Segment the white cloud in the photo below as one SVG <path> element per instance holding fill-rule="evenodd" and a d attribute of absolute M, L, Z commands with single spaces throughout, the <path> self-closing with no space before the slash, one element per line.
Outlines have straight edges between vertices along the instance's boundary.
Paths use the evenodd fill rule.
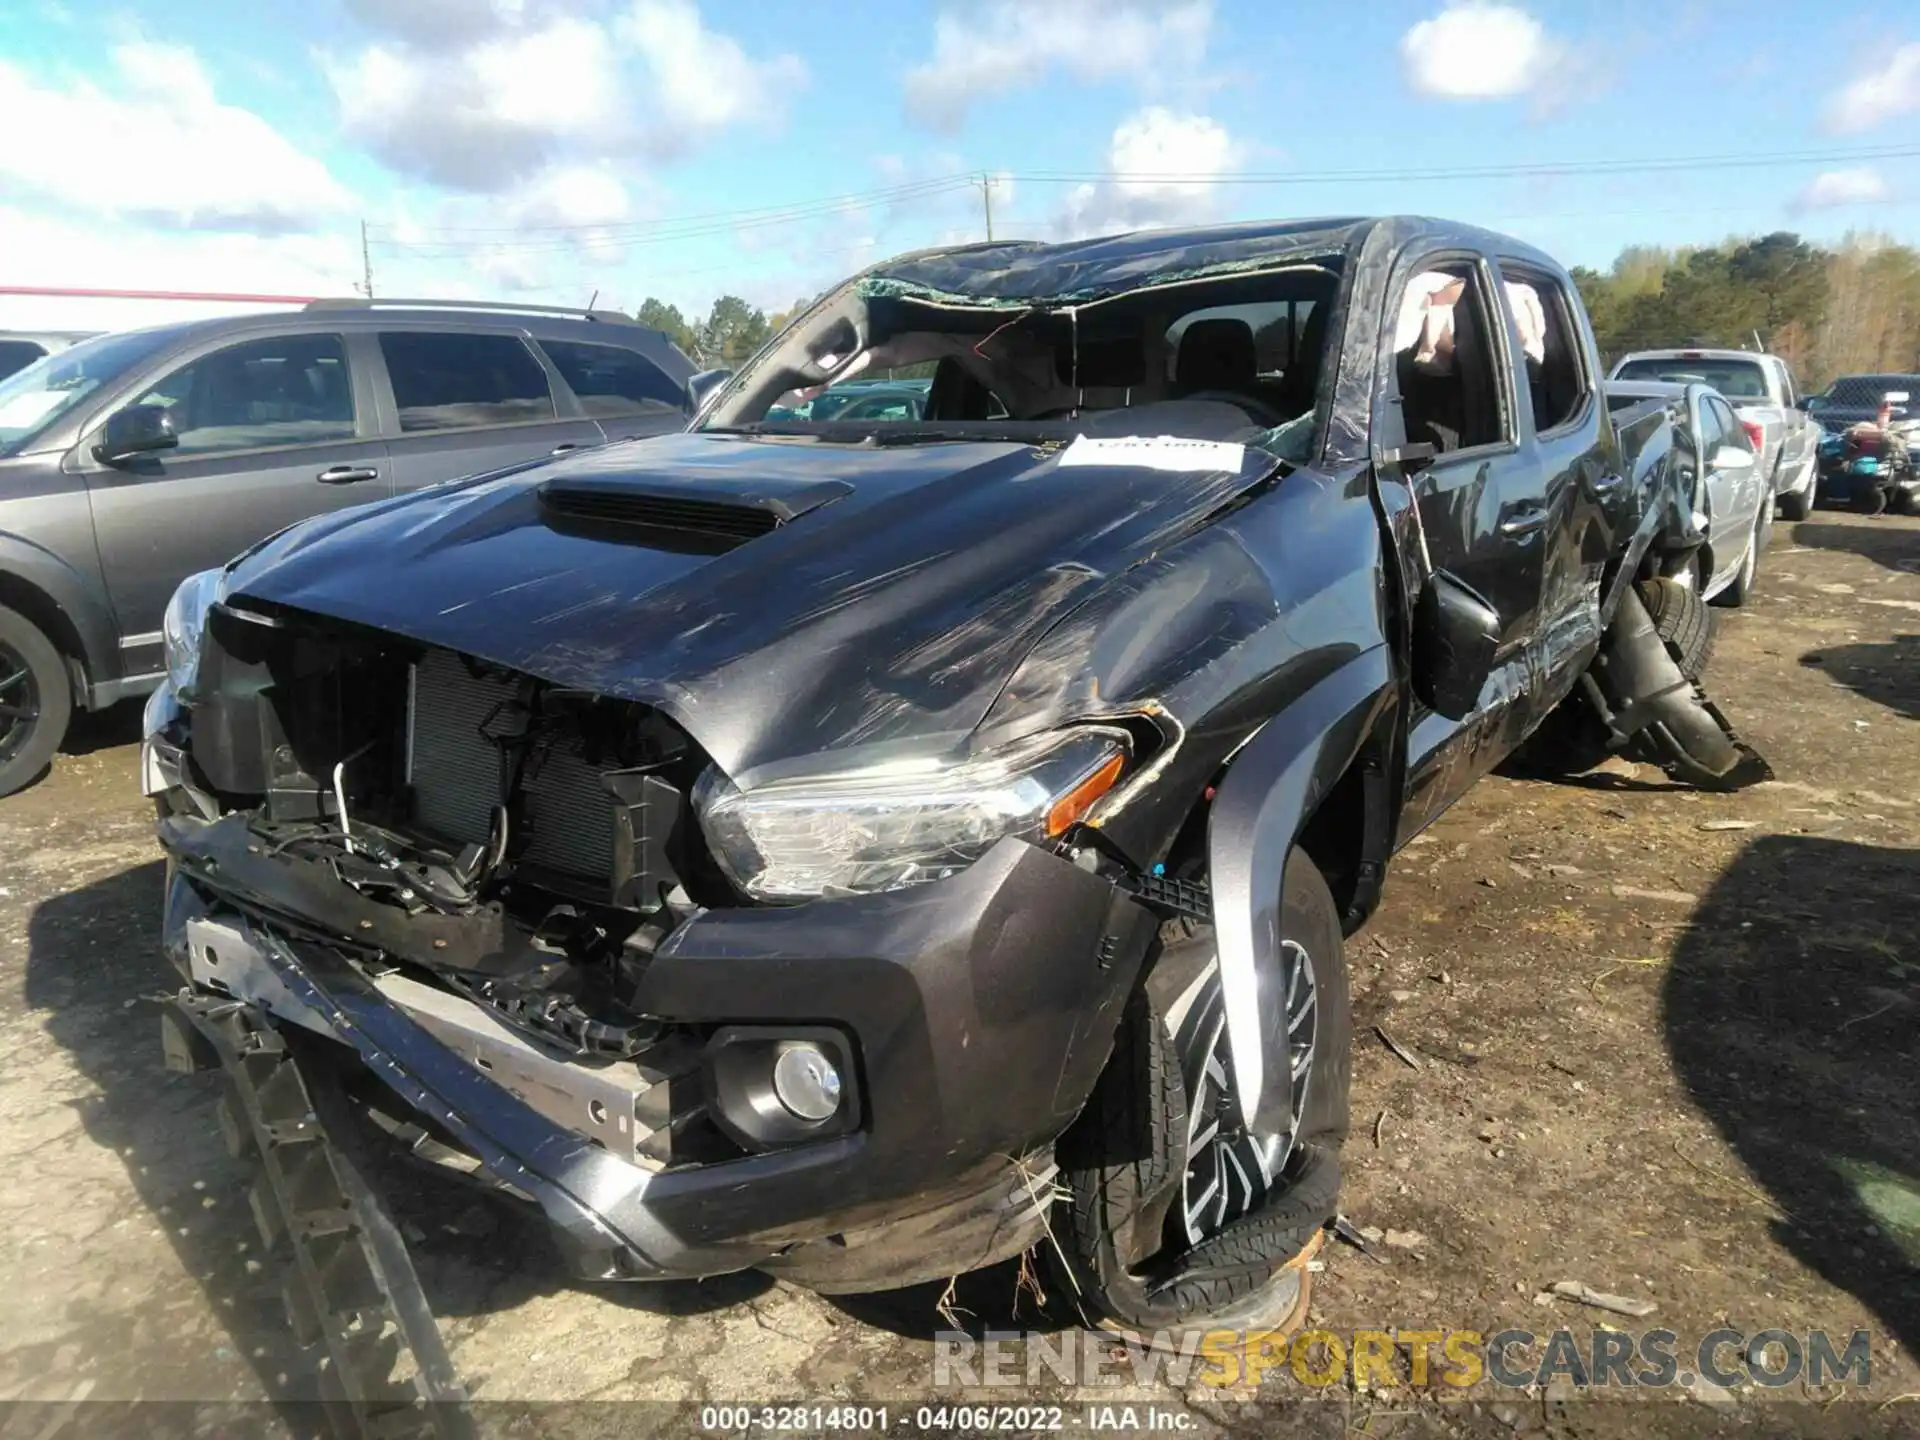
<path fill-rule="evenodd" d="M 907 108 L 916 121 L 945 133 L 959 129 L 972 105 L 999 94 L 1031 86 L 1057 67 L 1083 81 L 1131 77 L 1148 80 L 1194 67 L 1203 54 L 1212 20 L 1212 0 L 966 0 L 951 0 L 936 17 L 932 58 L 909 69 L 904 78 Z"/>
<path fill-rule="evenodd" d="M 357 236 L 285 234 L 267 236 L 225 232 L 162 230 L 95 216 L 57 217 L 29 210 L 0 208 L 0 235 L 4 235 L 8 282 L 22 286 L 304 296 L 347 295 L 361 273 Z M 0 326 L 35 328 L 115 329 L 263 307 L 259 306 L 68 298 L 0 297 Z"/>
<path fill-rule="evenodd" d="M 1513 96 L 1531 89 L 1564 61 L 1567 51 L 1535 18 L 1517 6 L 1478 0 L 1449 4 L 1439 15 L 1414 24 L 1401 39 L 1400 52 L 1408 82 L 1418 93 L 1442 99 L 1489 99 Z"/>
<path fill-rule="evenodd" d="M 1860 167 L 1826 172 L 1817 177 L 1799 193 L 1789 208 L 1795 212 L 1800 212 L 1882 201 L 1888 197 L 1889 191 L 1884 179 L 1874 168 Z"/>
<path fill-rule="evenodd" d="M 693 0 L 637 0 L 616 25 L 615 33 L 633 47 L 650 78 L 645 95 L 645 108 L 662 116 L 660 122 L 648 129 L 649 149 L 664 158 L 695 148 L 750 115 L 779 117 L 792 93 L 806 84 L 806 67 L 795 55 L 781 54 L 762 62 L 750 58 L 736 40 L 705 28 Z"/>
<path fill-rule="evenodd" d="M 1239 166 L 1245 149 L 1220 123 L 1204 115 L 1178 113 L 1151 105 L 1122 121 L 1111 137 L 1106 178 L 1079 186 L 1069 193 L 1055 226 L 1063 235 L 1076 238 L 1112 231 L 1200 221 L 1211 216 L 1217 196 L 1217 179 Z"/>
<path fill-rule="evenodd" d="M 70 213 L 133 218 L 161 227 L 289 232 L 321 227 L 352 211 L 352 198 L 321 161 L 305 153 L 254 112 L 221 102 L 197 55 L 186 46 L 129 41 L 109 50 L 110 77 L 103 83 L 62 77 L 0 61 L 0 114 L 9 116 L 10 142 L 0 148 L 0 181 L 10 193 L 50 203 Z"/>
<path fill-rule="evenodd" d="M 1864 131 L 1907 113 L 1920 111 L 1920 42 L 1910 42 L 1894 50 L 1881 68 L 1858 75 L 1829 103 L 1825 120 L 1829 129 L 1843 134 Z"/>
<path fill-rule="evenodd" d="M 395 0 L 355 0 L 355 13 L 380 36 L 353 55 L 323 61 L 338 100 L 344 131 L 400 175 L 457 190 L 486 193 L 508 192 L 551 165 L 634 157 L 671 158 L 688 153 L 749 118 L 778 120 L 788 96 L 806 82 L 805 66 L 791 54 L 755 60 L 736 40 L 706 28 L 693 0 L 634 0 L 610 22 L 595 17 L 577 0 L 495 0 L 491 6 L 466 0 L 430 0 L 424 11 Z M 452 6 L 459 18 L 443 26 L 422 20 Z"/>

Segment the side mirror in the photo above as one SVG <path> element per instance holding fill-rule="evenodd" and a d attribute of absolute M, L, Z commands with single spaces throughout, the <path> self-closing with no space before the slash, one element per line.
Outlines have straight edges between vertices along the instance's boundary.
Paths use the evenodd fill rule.
<path fill-rule="evenodd" d="M 1491 671 L 1500 639 L 1500 615 L 1485 599 L 1444 571 L 1433 574 L 1417 599 L 1413 619 L 1413 685 L 1416 695 L 1435 712 L 1450 720 L 1462 720 L 1473 712 Z"/>
<path fill-rule="evenodd" d="M 1793 408 L 1803 412 L 1810 412 L 1813 407 L 1811 397 L 1801 396 L 1796 398 L 1793 404 Z"/>
<path fill-rule="evenodd" d="M 734 372 L 730 369 L 720 368 L 695 373 L 687 382 L 687 390 L 691 407 L 697 413 L 704 405 L 708 398 L 733 376 Z"/>
<path fill-rule="evenodd" d="M 1751 469 L 1756 461 L 1752 451 L 1733 445 L 1722 445 L 1713 455 L 1710 462 L 1711 468 L 1720 471 L 1741 471 Z"/>
<path fill-rule="evenodd" d="M 133 405 L 116 412 L 107 420 L 93 449 L 93 456 L 103 464 L 117 466 L 137 456 L 176 447 L 179 442 L 170 408 L 156 405 Z"/>

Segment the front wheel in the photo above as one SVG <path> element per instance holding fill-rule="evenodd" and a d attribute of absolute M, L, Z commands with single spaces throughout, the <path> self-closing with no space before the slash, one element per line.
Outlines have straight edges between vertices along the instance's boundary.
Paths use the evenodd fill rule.
<path fill-rule="evenodd" d="M 1283 876 L 1279 955 L 1258 979 L 1266 1084 L 1290 1082 L 1293 1101 L 1280 1127 L 1265 1132 L 1228 1122 L 1233 1071 L 1218 961 L 1211 929 L 1169 925 L 1146 981 L 1129 1003 L 1111 1058 L 1086 1108 L 1056 1147 L 1064 1189 L 1055 1230 L 1068 1286 L 1109 1328 L 1146 1337 L 1156 1331 L 1200 1327 L 1284 1331 L 1305 1315 L 1308 1277 L 1304 1262 L 1336 1206 L 1339 1178 L 1338 1150 L 1347 1129 L 1351 1068 L 1351 1025 L 1341 929 L 1336 904 L 1313 861 L 1296 849 Z"/>
<path fill-rule="evenodd" d="M 1805 487 L 1781 493 L 1778 497 L 1779 513 L 1782 518 L 1790 522 L 1804 521 L 1808 518 L 1812 510 L 1818 486 L 1817 469 L 1810 467 Z"/>
<path fill-rule="evenodd" d="M 65 735 L 71 714 L 72 696 L 69 679 L 58 649 L 39 628 L 12 610 L 0 606 L 0 796 L 10 795 L 32 781 L 51 761 Z"/>

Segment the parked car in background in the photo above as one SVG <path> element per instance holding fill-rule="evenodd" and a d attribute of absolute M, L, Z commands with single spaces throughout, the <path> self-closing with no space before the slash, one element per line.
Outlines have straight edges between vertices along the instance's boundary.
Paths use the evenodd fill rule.
<path fill-rule="evenodd" d="M 1787 520 L 1804 519 L 1811 510 L 1816 493 L 1818 428 L 1801 408 L 1790 368 L 1777 356 L 1750 351 L 1691 348 L 1641 351 L 1625 356 L 1614 366 L 1611 379 L 1708 385 L 1725 397 L 1743 422 L 1749 422 L 1762 476 Z"/>
<path fill-rule="evenodd" d="M 1772 492 L 1762 476 L 1749 423 L 1740 421 L 1728 399 L 1707 385 L 1644 381 L 1609 381 L 1605 386 L 1609 407 L 1621 415 L 1656 400 L 1666 406 L 1674 421 L 1674 459 L 1681 494 L 1691 498 L 1684 512 L 1671 518 L 1670 547 L 1697 546 L 1697 566 L 1673 572 L 1674 577 L 1696 584 L 1704 598 L 1735 607 L 1746 604 L 1770 537 L 1774 509 Z"/>
<path fill-rule="evenodd" d="M 64 350 L 97 332 L 35 332 L 0 330 L 0 380 L 7 378 L 47 355 Z"/>
<path fill-rule="evenodd" d="M 0 384 L 0 796 L 29 781 L 54 755 L 74 707 L 93 709 L 152 690 L 164 673 L 163 611 L 178 582 L 307 517 L 472 474 L 686 425 L 692 364 L 661 334 L 614 312 L 552 312 L 451 303 L 316 301 L 302 310 L 177 324 L 99 337 L 42 358 Z"/>
<path fill-rule="evenodd" d="M 1866 514 L 1878 514 L 1890 507 L 1899 513 L 1920 513 L 1920 417 L 1914 391 L 1900 386 L 1901 375 L 1868 377 L 1848 377 L 1889 383 L 1894 387 L 1879 391 L 1875 407 L 1864 419 L 1846 420 L 1858 408 L 1851 404 L 1821 410 L 1824 435 L 1819 444 L 1820 485 L 1823 496 L 1833 502 L 1847 504 Z M 1859 388 L 1849 384 L 1848 400 L 1860 399 Z"/>
<path fill-rule="evenodd" d="M 1896 422 L 1920 414 L 1920 373 L 1848 374 L 1835 379 L 1825 392 L 1805 397 L 1804 410 L 1830 435 L 1837 434 L 1858 423 L 1875 421 L 1886 394 L 1904 391 L 1911 399 L 1896 406 Z"/>
<path fill-rule="evenodd" d="M 826 420 L 832 418 L 851 420 L 871 419 L 918 420 L 924 413 L 931 380 L 876 380 L 844 382 L 821 391 L 812 398 L 788 405 L 776 405 L 769 410 L 768 419 Z"/>

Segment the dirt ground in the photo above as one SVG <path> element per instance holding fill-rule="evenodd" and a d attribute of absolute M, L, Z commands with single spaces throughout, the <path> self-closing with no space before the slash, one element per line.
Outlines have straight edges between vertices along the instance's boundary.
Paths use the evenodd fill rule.
<path fill-rule="evenodd" d="M 1093 1422 L 1082 1402 L 1158 1402 L 1191 1430 L 1344 1434 L 1920 1433 L 1920 584 L 1920 520 L 1821 514 L 1777 531 L 1751 608 L 1725 613 L 1709 688 L 1779 779 L 1734 797 L 1697 794 L 1627 765 L 1564 784 L 1491 777 L 1395 862 L 1381 914 L 1349 945 L 1356 1023 L 1354 1115 L 1343 1207 L 1376 1253 L 1330 1242 L 1316 1276 L 1311 1325 L 1333 1331 L 1571 1327 L 1584 1348 L 1597 1325 L 1678 1331 L 1682 1356 L 1710 1330 L 1873 1333 L 1866 1398 L 1806 1386 L 1707 1388 L 1618 1402 L 1478 1387 L 1463 1394 L 1301 1387 L 1281 1367 L 1259 1393 L 1264 1417 L 1201 1383 L 1039 1388 L 1069 1406 L 1068 1429 Z M 136 785 L 137 713 L 94 717 L 43 782 L 0 805 L 0 1403 L 0 1435 L 49 1436 L 96 1413 L 54 1402 L 142 1399 L 203 1402 L 187 1428 L 303 1429 L 301 1416 L 259 1403 L 289 1393 L 280 1317 L 252 1270 L 240 1172 L 217 1140 L 209 1082 L 162 1072 L 154 1001 L 175 983 L 154 948 L 162 872 Z M 465 1377 L 503 1430 L 546 1429 L 529 1405 L 547 1401 L 893 1401 L 896 1414 L 931 1394 L 939 1288 L 832 1301 L 749 1275 L 658 1287 L 571 1288 L 538 1236 L 454 1196 L 438 1208 L 409 1200 L 423 1278 Z M 1013 1271 L 968 1278 L 948 1302 L 964 1325 L 1059 1329 L 1061 1305 L 1017 1312 Z M 1651 1320 L 1631 1320 L 1543 1294 L 1561 1279 L 1658 1303 Z M 1004 1404 L 1028 1391 L 973 1391 Z"/>

